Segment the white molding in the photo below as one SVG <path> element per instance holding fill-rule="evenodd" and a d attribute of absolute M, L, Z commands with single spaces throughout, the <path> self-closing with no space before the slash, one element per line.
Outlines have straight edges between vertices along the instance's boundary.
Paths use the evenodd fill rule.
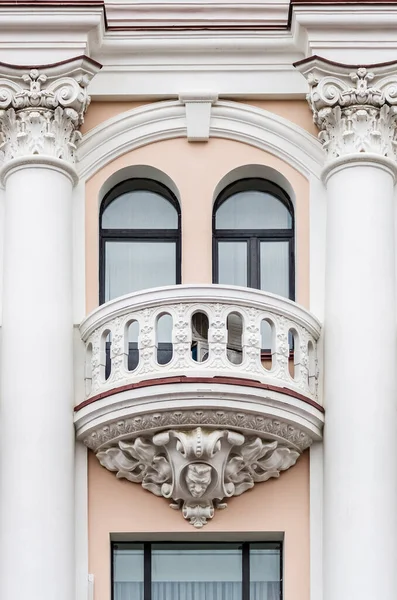
<path fill-rule="evenodd" d="M 109 28 L 105 26 L 105 12 L 102 6 L 0 6 L 0 61 L 19 64 L 46 64 L 50 54 L 52 63 L 85 53 L 105 66 L 90 85 L 90 93 L 96 99 L 129 99 L 178 97 L 182 83 L 185 90 L 218 89 L 223 97 L 270 98 L 303 98 L 308 86 L 292 66 L 294 62 L 315 53 L 330 59 L 350 63 L 381 62 L 394 59 L 397 46 L 395 31 L 397 20 L 397 5 L 359 5 L 295 4 L 292 9 L 292 22 L 288 26 L 288 0 L 269 0 L 265 1 L 203 0 L 199 2 L 155 0 L 107 0 L 105 4 Z"/>
<path fill-rule="evenodd" d="M 262 310 L 270 310 L 307 329 L 317 340 L 320 334 L 321 325 L 317 318 L 300 305 L 286 298 L 259 290 L 236 286 L 197 284 L 180 284 L 182 285 L 160 287 L 131 293 L 105 303 L 90 313 L 80 326 L 82 339 L 85 341 L 94 331 L 120 316 L 125 315 L 131 310 L 137 311 L 159 306 L 176 305 L 183 302 L 196 303 L 221 303 L 232 304 L 236 307 L 252 307 Z"/>
<path fill-rule="evenodd" d="M 288 22 L 289 0 L 250 0 L 246 3 L 239 0 L 202 0 L 198 1 L 178 0 L 105 0 L 107 21 L 111 27 L 126 27 L 130 26 L 141 27 L 210 26 L 270 26 L 283 26 Z"/>
<path fill-rule="evenodd" d="M 268 419 L 292 425 L 291 431 L 286 431 L 286 436 L 276 435 L 272 438 L 282 440 L 302 451 L 314 440 L 321 441 L 324 413 L 314 406 L 279 391 L 272 391 L 224 383 L 216 383 L 215 379 L 213 383 L 178 383 L 157 385 L 119 392 L 86 405 L 75 413 L 75 422 L 77 438 L 96 451 L 110 442 L 134 433 L 138 435 L 163 429 L 168 426 L 175 427 L 180 414 L 184 412 L 187 419 L 182 419 L 179 425 L 182 429 L 188 425 L 204 425 L 198 421 L 203 415 L 195 417 L 195 411 L 211 413 L 216 421 L 218 413 L 220 421 L 214 422 L 213 426 L 221 426 L 221 422 L 228 426 L 247 433 L 254 430 L 258 435 L 266 424 L 262 421 L 250 421 L 256 416 L 262 419 Z M 131 420 L 131 427 L 127 430 L 124 425 Z M 269 436 L 269 427 L 261 431 Z M 236 420 L 235 415 L 246 416 Z M 159 419 L 159 414 L 163 414 L 163 419 Z M 296 437 L 297 429 L 301 434 Z M 211 424 L 208 418 L 207 425 Z"/>
<path fill-rule="evenodd" d="M 97 6 L 83 6 L 79 7 L 57 6 L 28 6 L 0 6 L 0 60 L 4 62 L 22 65 L 44 65 L 70 59 L 72 57 L 89 54 L 90 37 L 98 31 L 105 32 L 103 7 Z"/>
<path fill-rule="evenodd" d="M 307 55 L 319 55 L 328 59 L 343 63 L 364 65 L 395 60 L 397 45 L 397 39 L 395 35 L 397 23 L 397 5 L 392 3 L 383 4 L 335 4 L 331 5 L 306 3 L 293 5 L 292 30 L 301 30 L 306 40 L 306 48 L 302 48 Z"/>
<path fill-rule="evenodd" d="M 197 142 L 208 141 L 210 133 L 211 108 L 214 103 L 218 99 L 216 94 L 209 92 L 189 92 L 180 94 L 179 97 L 180 102 L 185 105 L 186 113 L 187 138 L 189 142 Z"/>
<path fill-rule="evenodd" d="M 233 102 L 219 101 L 211 108 L 210 137 L 215 137 L 240 141 L 269 152 L 285 161 L 307 177 L 312 174 L 318 177 L 323 167 L 324 155 L 318 140 L 300 127 L 283 118 L 262 109 Z M 84 135 L 78 150 L 78 169 L 81 179 L 87 179 L 111 161 L 127 152 L 156 141 L 187 136 L 185 107 L 179 101 L 167 101 L 152 104 L 125 112 L 106 121 Z"/>
<path fill-rule="evenodd" d="M 323 596 L 323 446 L 322 442 L 315 442 L 310 448 L 310 596 L 311 600 L 322 600 Z"/>

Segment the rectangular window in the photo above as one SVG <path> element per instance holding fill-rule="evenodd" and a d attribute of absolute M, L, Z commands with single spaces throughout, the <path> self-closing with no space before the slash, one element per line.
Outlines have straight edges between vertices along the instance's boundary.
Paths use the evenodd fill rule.
<path fill-rule="evenodd" d="M 289 261 L 290 251 L 290 241 L 273 241 L 260 241 L 260 289 L 288 298 L 290 295 L 289 283 L 290 271 Z"/>
<path fill-rule="evenodd" d="M 248 282 L 247 277 L 247 241 L 220 241 L 218 244 L 218 283 L 220 284 L 246 286 Z"/>
<path fill-rule="evenodd" d="M 137 544 L 123 543 L 112 543 L 113 600 L 281 600 L 282 594 L 281 543 L 152 543 Z"/>
<path fill-rule="evenodd" d="M 129 293 L 158 286 L 172 285 L 176 284 L 176 242 L 166 241 L 106 241 L 105 250 L 105 302 Z"/>

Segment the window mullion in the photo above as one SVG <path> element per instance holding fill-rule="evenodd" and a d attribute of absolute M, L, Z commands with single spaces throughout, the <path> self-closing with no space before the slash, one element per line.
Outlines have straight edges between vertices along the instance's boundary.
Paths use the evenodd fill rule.
<path fill-rule="evenodd" d="M 145 543 L 144 546 L 144 600 L 152 600 L 152 568 L 151 547 L 151 543 Z"/>
<path fill-rule="evenodd" d="M 250 600 L 250 554 L 249 543 L 243 543 L 242 546 L 242 600 Z"/>
<path fill-rule="evenodd" d="M 255 237 L 249 239 L 249 246 L 248 259 L 249 263 L 248 267 L 248 287 L 256 289 L 260 289 L 260 276 L 259 253 L 259 239 Z"/>

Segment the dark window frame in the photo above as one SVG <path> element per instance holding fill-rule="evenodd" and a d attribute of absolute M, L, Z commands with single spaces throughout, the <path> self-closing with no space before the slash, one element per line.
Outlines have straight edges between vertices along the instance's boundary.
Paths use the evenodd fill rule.
<path fill-rule="evenodd" d="M 181 284 L 181 208 L 178 200 L 171 190 L 166 186 L 158 181 L 146 178 L 131 178 L 123 181 L 112 188 L 104 197 L 100 205 L 99 218 L 99 304 L 102 305 L 105 301 L 106 261 L 106 242 L 129 242 L 133 243 L 146 242 L 151 242 L 156 243 L 173 241 L 175 244 L 175 280 L 176 284 Z M 130 229 L 102 228 L 102 221 L 103 214 L 107 207 L 122 194 L 136 191 L 149 191 L 160 195 L 174 207 L 177 213 L 177 229 Z"/>
<path fill-rule="evenodd" d="M 255 178 L 245 178 L 231 184 L 224 188 L 214 203 L 212 220 L 213 244 L 213 283 L 219 283 L 219 261 L 218 246 L 219 242 L 235 242 L 242 241 L 247 243 L 247 287 L 255 289 L 261 289 L 260 274 L 260 242 L 268 242 L 285 241 L 289 243 L 289 299 L 295 300 L 295 218 L 293 205 L 289 197 L 281 187 L 274 183 L 265 179 Z M 284 204 L 291 216 L 291 228 L 287 229 L 216 229 L 216 214 L 221 205 L 235 194 L 249 191 L 257 191 L 271 194 Z"/>
<path fill-rule="evenodd" d="M 114 549 L 130 543 L 142 544 L 144 561 L 144 579 L 143 583 L 144 591 L 143 600 L 152 600 L 152 545 L 159 545 L 163 544 L 167 545 L 178 544 L 182 542 L 168 541 L 138 542 L 121 542 L 111 541 L 111 600 L 115 600 L 114 587 Z M 242 596 L 241 600 L 250 600 L 250 545 L 259 542 L 279 550 L 280 554 L 280 591 L 279 600 L 283 600 L 284 591 L 283 556 L 283 542 L 279 541 L 271 541 L 261 542 L 257 541 L 247 542 L 231 542 L 225 542 L 225 546 L 229 543 L 232 545 L 238 543 L 241 545 L 242 555 Z M 183 542 L 186 546 L 199 543 L 199 540 L 188 542 Z"/>

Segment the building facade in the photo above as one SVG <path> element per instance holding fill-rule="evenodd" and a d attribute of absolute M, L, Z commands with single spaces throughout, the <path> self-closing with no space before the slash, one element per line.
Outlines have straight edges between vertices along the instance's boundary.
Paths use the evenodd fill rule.
<path fill-rule="evenodd" d="M 0 390 L 0 600 L 395 600 L 397 587 L 397 548 L 396 229 L 395 188 L 397 169 L 397 3 L 391 2 L 188 0 L 19 0 L 0 2 L 0 253 L 1 343 Z"/>

